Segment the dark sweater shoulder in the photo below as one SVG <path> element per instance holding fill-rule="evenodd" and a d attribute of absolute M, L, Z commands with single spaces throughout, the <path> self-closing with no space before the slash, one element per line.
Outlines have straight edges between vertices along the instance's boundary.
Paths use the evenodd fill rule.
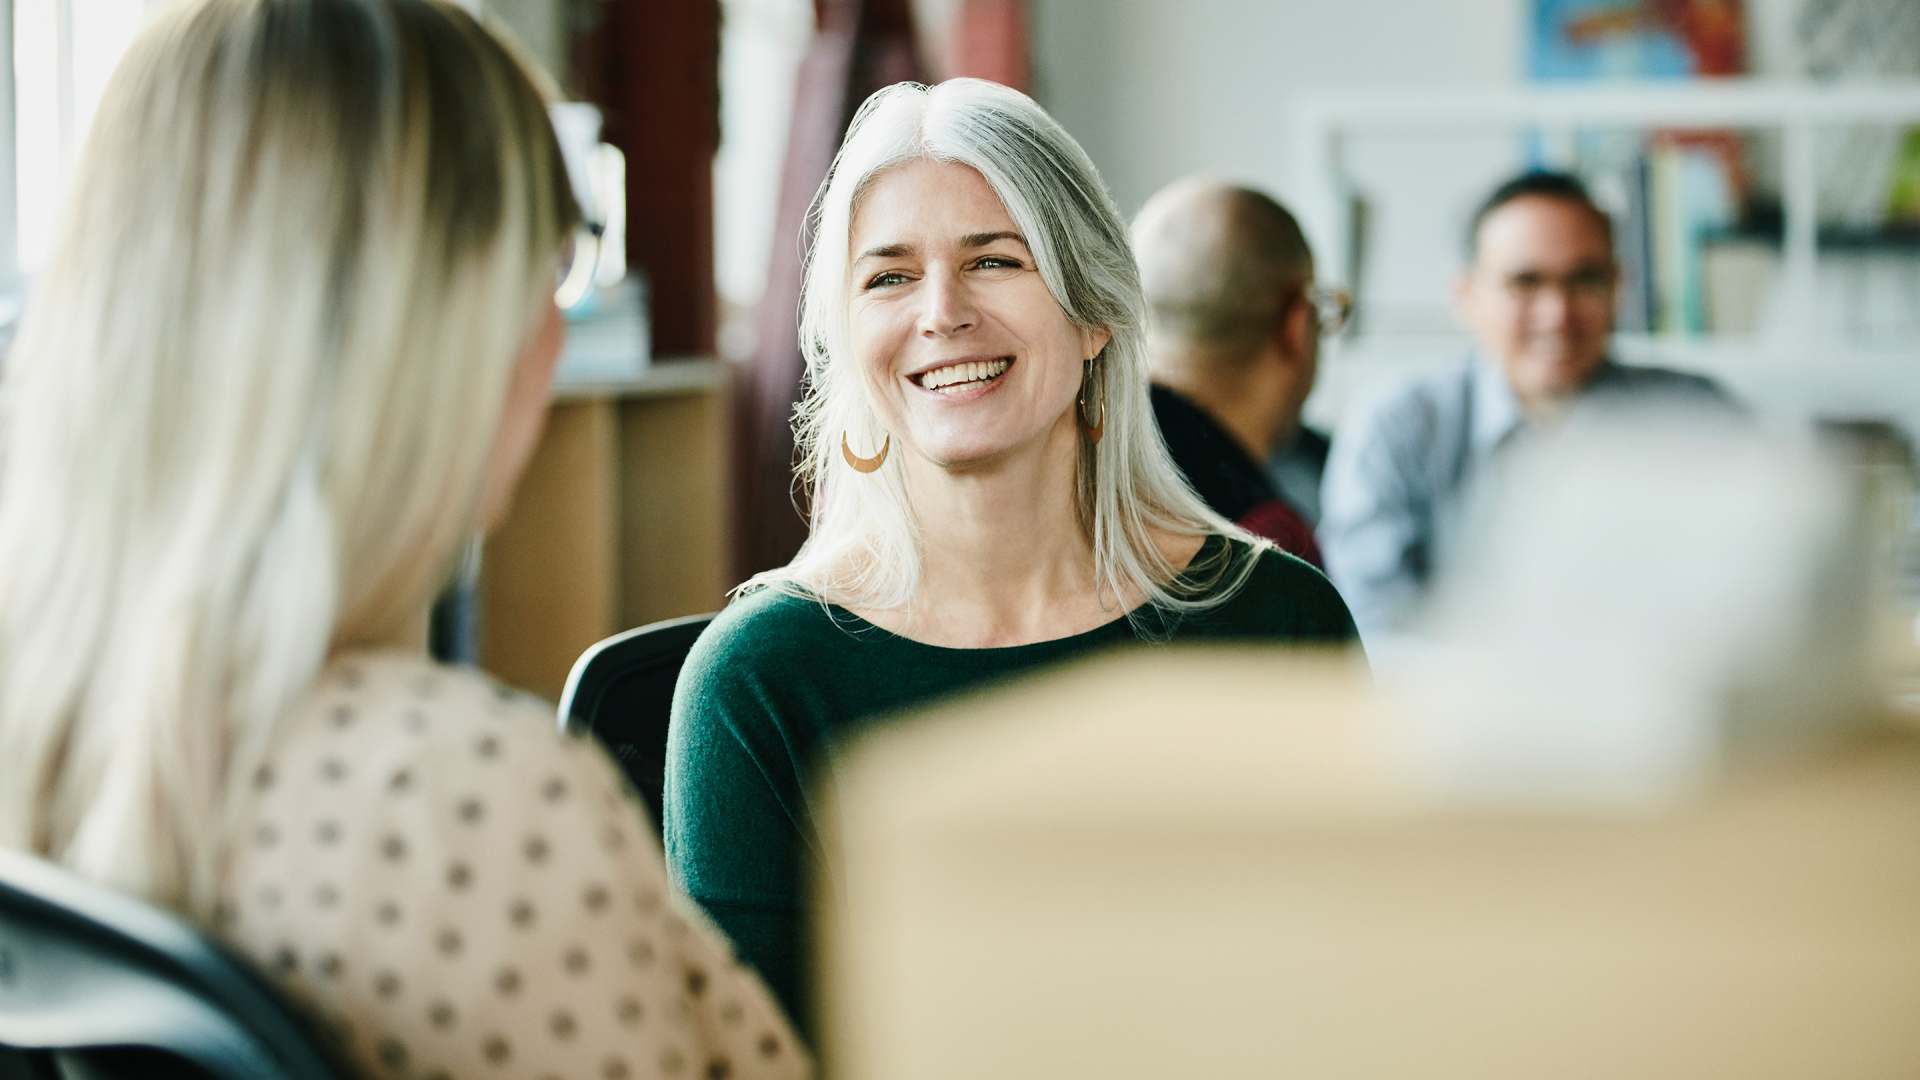
<path fill-rule="evenodd" d="M 718 614 L 693 645 L 682 668 L 675 697 L 675 714 L 683 714 L 692 703 L 724 706 L 767 705 L 767 678 L 816 663 L 829 636 L 854 639 L 837 626 L 822 604 L 773 589 L 761 589 L 737 598 Z"/>
<path fill-rule="evenodd" d="M 1227 544 L 1228 557 L 1237 562 L 1251 557 L 1254 563 L 1243 585 L 1221 604 L 1189 620 L 1177 637 L 1275 639 L 1307 643 L 1344 644 L 1357 640 L 1353 620 L 1342 598 L 1324 575 L 1312 565 L 1275 547 L 1258 549 L 1234 539 Z"/>

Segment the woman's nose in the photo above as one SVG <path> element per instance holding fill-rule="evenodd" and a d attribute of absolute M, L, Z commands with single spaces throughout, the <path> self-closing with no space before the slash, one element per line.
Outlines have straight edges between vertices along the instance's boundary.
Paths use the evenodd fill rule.
<path fill-rule="evenodd" d="M 920 322 L 920 333 L 930 337 L 945 337 L 970 329 L 976 324 L 978 316 L 968 287 L 961 273 L 936 271 L 927 276 L 923 293 L 923 305 Z"/>

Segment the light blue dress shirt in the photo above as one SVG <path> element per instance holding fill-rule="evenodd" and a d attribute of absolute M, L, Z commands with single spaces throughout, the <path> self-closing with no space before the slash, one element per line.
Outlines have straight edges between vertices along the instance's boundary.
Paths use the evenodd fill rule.
<path fill-rule="evenodd" d="M 1486 476 L 1492 459 L 1523 433 L 1528 423 L 1504 375 L 1493 364 L 1470 358 L 1416 378 L 1371 403 L 1336 432 L 1322 488 L 1319 536 L 1330 576 L 1351 609 L 1364 640 L 1386 638 L 1403 629 L 1417 609 L 1436 567 L 1444 565 L 1449 544 L 1455 542 L 1477 479 Z M 1608 360 L 1576 399 L 1579 405 L 1598 399 L 1707 405 L 1723 416 L 1735 409 L 1713 381 L 1700 376 L 1651 367 L 1631 367 Z"/>

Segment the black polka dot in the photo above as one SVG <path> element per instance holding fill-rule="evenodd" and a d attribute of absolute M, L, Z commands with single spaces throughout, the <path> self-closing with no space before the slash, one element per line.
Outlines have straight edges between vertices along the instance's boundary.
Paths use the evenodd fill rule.
<path fill-rule="evenodd" d="M 400 794 L 412 790 L 414 779 L 410 769 L 402 768 L 397 770 L 390 776 L 387 786 L 389 793 Z"/>
<path fill-rule="evenodd" d="M 376 995 L 381 998 L 390 1000 L 398 995 L 403 987 L 400 977 L 392 971 L 382 971 L 376 975 L 373 985 Z"/>
<path fill-rule="evenodd" d="M 338 904 L 340 897 L 339 890 L 333 884 L 323 883 L 316 886 L 313 892 L 313 903 L 318 907 L 324 909 L 330 909 Z"/>
<path fill-rule="evenodd" d="M 563 965 L 568 973 L 576 976 L 585 973 L 590 965 L 589 954 L 585 948 L 579 946 L 569 947 L 563 956 Z"/>
<path fill-rule="evenodd" d="M 270 823 L 261 823 L 256 828 L 254 834 L 254 841 L 257 847 L 270 848 L 276 845 L 279 839 L 279 832 L 276 826 Z"/>
<path fill-rule="evenodd" d="M 531 926 L 535 918 L 536 912 L 534 906 L 525 898 L 513 900 L 508 909 L 509 922 L 516 928 L 524 930 Z"/>
<path fill-rule="evenodd" d="M 739 1003 L 734 1001 L 728 1001 L 722 1005 L 718 1015 L 723 1023 L 730 1026 L 739 1024 L 744 1017 L 744 1011 Z"/>
<path fill-rule="evenodd" d="M 636 894 L 635 901 L 636 909 L 643 914 L 651 914 L 658 911 L 663 903 L 660 893 L 654 890 L 646 889 Z"/>
<path fill-rule="evenodd" d="M 660 1065 L 662 1072 L 671 1075 L 677 1075 L 682 1072 L 685 1066 L 685 1057 L 679 1050 L 668 1050 L 660 1057 Z"/>
<path fill-rule="evenodd" d="M 428 1013 L 429 1022 L 437 1029 L 446 1029 L 452 1026 L 456 1017 L 455 1010 L 451 1004 L 443 1000 L 436 1000 L 429 1006 Z"/>
<path fill-rule="evenodd" d="M 462 935 L 454 928 L 444 928 L 437 933 L 435 940 L 435 944 L 438 951 L 447 956 L 454 956 L 460 953 L 464 944 Z"/>
<path fill-rule="evenodd" d="M 473 797 L 468 797 L 460 801 L 456 809 L 457 816 L 463 824 L 471 825 L 479 823 L 484 817 L 485 810 L 484 805 L 480 799 Z"/>
<path fill-rule="evenodd" d="M 542 797 L 549 802 L 557 802 L 563 799 L 567 792 L 567 786 L 564 780 L 558 776 L 549 778 L 542 786 Z"/>
<path fill-rule="evenodd" d="M 389 1069 L 399 1070 L 405 1067 L 408 1055 L 404 1045 L 392 1037 L 383 1037 L 377 1045 L 376 1054 L 381 1063 Z"/>
<path fill-rule="evenodd" d="M 564 1041 L 573 1037 L 577 1030 L 577 1023 L 571 1013 L 561 1010 L 553 1013 L 549 1019 L 549 1029 L 555 1038 Z"/>
<path fill-rule="evenodd" d="M 498 737 L 491 734 L 479 736 L 474 745 L 475 752 L 480 758 L 490 759 L 498 756 L 500 749 L 500 741 Z"/>
<path fill-rule="evenodd" d="M 708 983 L 708 976 L 704 971 L 698 968 L 691 968 L 686 972 L 685 984 L 688 994 L 694 997 L 700 997 L 704 992 Z"/>
<path fill-rule="evenodd" d="M 624 832 L 619 826 L 609 826 L 602 831 L 600 839 L 602 848 L 610 853 L 618 852 L 624 848 L 626 841 Z"/>
<path fill-rule="evenodd" d="M 379 902 L 375 909 L 375 917 L 377 922 L 384 927 L 393 927 L 399 923 L 401 916 L 401 910 L 397 902 L 390 900 Z"/>
<path fill-rule="evenodd" d="M 726 1058 L 715 1058 L 709 1061 L 705 1074 L 708 1080 L 727 1080 L 732 1074 L 732 1067 Z"/>
<path fill-rule="evenodd" d="M 347 773 L 347 768 L 344 760 L 334 756 L 323 761 L 321 767 L 321 775 L 324 781 L 331 783 L 337 783 L 343 780 Z"/>
<path fill-rule="evenodd" d="M 271 765 L 262 764 L 256 771 L 253 778 L 253 785 L 256 791 L 264 791 L 270 789 L 276 781 L 276 774 Z"/>
<path fill-rule="evenodd" d="M 645 967 L 650 965 L 656 957 L 655 948 L 651 942 L 643 939 L 637 939 L 629 943 L 627 955 L 631 963 L 637 967 Z"/>
<path fill-rule="evenodd" d="M 351 725 L 355 718 L 355 711 L 351 706 L 344 704 L 336 704 L 330 713 L 330 720 L 333 726 L 338 729 L 343 729 Z"/>
<path fill-rule="evenodd" d="M 457 861 L 449 866 L 446 879 L 449 887 L 456 892 L 463 891 L 472 883 L 473 873 L 471 869 L 466 863 Z"/>
<path fill-rule="evenodd" d="M 381 840 L 380 849 L 382 856 L 389 861 L 398 862 L 405 858 L 407 851 L 407 845 L 404 838 L 398 834 L 389 834 Z"/>
<path fill-rule="evenodd" d="M 510 967 L 501 969 L 496 975 L 494 985 L 497 992 L 506 997 L 516 996 L 524 983 L 518 970 Z"/>
<path fill-rule="evenodd" d="M 615 1014 L 621 1024 L 630 1027 L 636 1025 L 643 1018 L 643 1008 L 637 999 L 629 995 L 621 997 L 616 1005 Z"/>
<path fill-rule="evenodd" d="M 338 676 L 340 684 L 347 689 L 358 689 L 364 684 L 364 674 L 356 667 L 347 666 L 341 668 Z"/>
<path fill-rule="evenodd" d="M 315 963 L 315 969 L 320 976 L 329 979 L 338 978 L 343 969 L 343 961 L 339 954 L 329 951 L 320 954 Z"/>
<path fill-rule="evenodd" d="M 291 975 L 299 969 L 299 955 L 291 945 L 282 945 L 274 951 L 272 958 L 272 968 L 281 975 Z"/>
<path fill-rule="evenodd" d="M 605 886 L 596 883 L 589 886 L 583 894 L 583 902 L 588 912 L 599 913 L 607 909 L 611 899 L 611 894 Z"/>
<path fill-rule="evenodd" d="M 338 842 L 341 835 L 341 827 L 338 822 L 327 820 L 318 823 L 315 827 L 314 834 L 316 842 L 323 846 L 330 846 Z"/>
<path fill-rule="evenodd" d="M 603 1064 L 601 1075 L 606 1080 L 624 1080 L 631 1075 L 630 1067 L 624 1059 L 617 1057 L 607 1058 Z"/>
<path fill-rule="evenodd" d="M 527 838 L 523 846 L 524 855 L 529 862 L 536 864 L 544 863 L 550 852 L 550 847 L 544 838 L 537 836 Z"/>
<path fill-rule="evenodd" d="M 760 1054 L 764 1057 L 772 1058 L 779 1054 L 781 1047 L 780 1039 L 774 1034 L 769 1032 L 762 1035 L 758 1041 L 757 1048 Z"/>
<path fill-rule="evenodd" d="M 485 1059 L 491 1064 L 498 1066 L 507 1061 L 511 1055 L 511 1047 L 506 1038 L 498 1034 L 487 1036 L 482 1046 L 482 1052 Z"/>

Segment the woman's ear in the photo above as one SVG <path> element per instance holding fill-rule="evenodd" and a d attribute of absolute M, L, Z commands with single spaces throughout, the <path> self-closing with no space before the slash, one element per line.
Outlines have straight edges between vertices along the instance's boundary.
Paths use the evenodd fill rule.
<path fill-rule="evenodd" d="M 1090 360 L 1098 356 L 1110 341 L 1112 336 L 1110 329 L 1103 327 L 1082 327 L 1081 332 L 1083 343 L 1082 355 L 1084 359 Z"/>

